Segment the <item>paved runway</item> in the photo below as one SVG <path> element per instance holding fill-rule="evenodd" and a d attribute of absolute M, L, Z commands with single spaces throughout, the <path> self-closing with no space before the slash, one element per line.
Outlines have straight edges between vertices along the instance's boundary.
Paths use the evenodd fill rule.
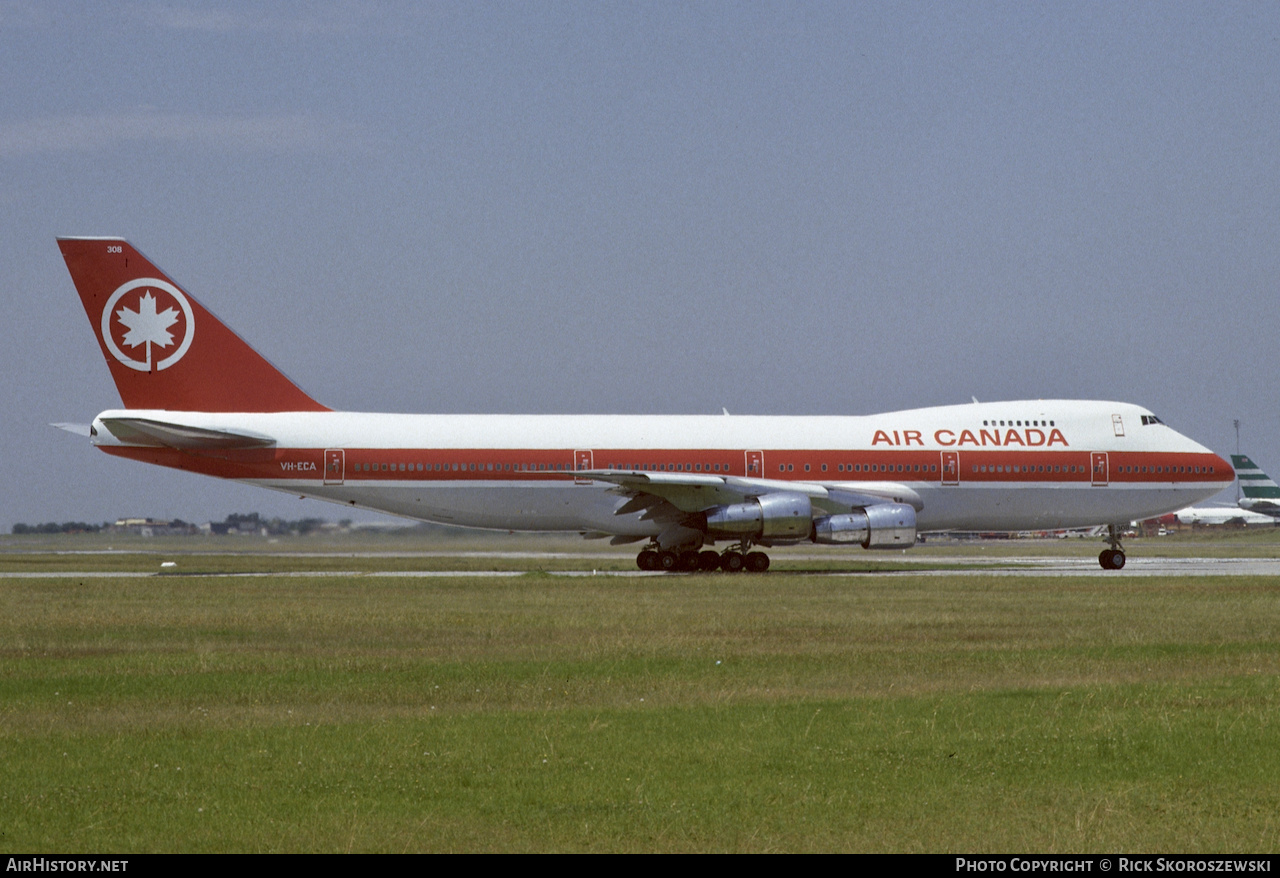
<path fill-rule="evenodd" d="M 934 556 L 926 558 L 892 558 L 896 562 L 905 562 L 909 566 L 900 570 L 859 570 L 856 562 L 851 562 L 849 570 L 792 571 L 815 575 L 842 577 L 869 577 L 950 576 L 983 577 L 1030 576 L 1047 577 L 1105 577 L 1117 580 L 1159 577 L 1212 576 L 1263 576 L 1280 578 L 1280 559 L 1218 558 L 1130 558 L 1124 570 L 1104 571 L 1094 559 L 1050 559 L 1030 557 L 991 558 Z M 0 579 L 101 578 L 127 578 L 150 575 L 195 577 L 212 576 L 261 577 L 267 576 L 421 578 L 456 577 L 519 577 L 528 570 L 463 571 L 437 570 L 409 571 L 315 571 L 244 573 L 183 573 L 180 556 L 175 556 L 179 561 L 177 568 L 161 570 L 157 559 L 155 569 L 132 572 L 91 570 L 63 571 L 0 571 Z M 590 569 L 593 556 L 567 553 L 465 553 L 468 558 L 519 558 L 534 561 L 541 559 L 581 559 L 583 569 L 566 571 L 545 571 L 545 575 L 570 577 L 605 576 L 625 578 L 682 575 L 634 570 L 611 571 Z M 618 555 L 600 555 L 593 558 L 617 560 Z M 460 557 L 460 553 L 440 553 L 447 557 Z M 791 556 L 786 559 L 793 562 L 805 559 Z"/>
<path fill-rule="evenodd" d="M 1280 576 L 1280 559 L 1218 558 L 1135 558 L 1130 556 L 1124 569 L 1119 571 L 1103 570 L 1095 559 L 1006 558 L 995 561 L 988 559 L 976 560 L 969 558 L 946 561 L 936 558 L 928 559 L 931 564 L 957 564 L 994 565 L 972 570 L 959 569 L 906 571 L 897 572 L 887 575 L 1077 576 L 1093 576 L 1118 578 L 1188 576 Z"/>

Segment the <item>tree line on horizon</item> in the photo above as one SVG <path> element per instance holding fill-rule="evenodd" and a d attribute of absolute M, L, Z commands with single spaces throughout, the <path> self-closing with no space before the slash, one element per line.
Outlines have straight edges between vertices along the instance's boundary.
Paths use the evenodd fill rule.
<path fill-rule="evenodd" d="M 222 522 L 211 522 L 211 531 L 216 534 L 237 533 L 264 533 L 271 536 L 296 534 L 306 535 L 326 527 L 330 524 L 326 518 L 310 517 L 294 520 L 278 518 L 264 518 L 257 512 L 245 514 L 231 513 Z M 15 535 L 85 534 L 126 530 L 125 526 L 112 522 L 97 524 L 79 521 L 30 524 L 21 522 L 13 524 L 11 532 Z M 198 530 L 198 526 L 179 519 L 154 523 L 172 531 L 185 529 Z M 350 519 L 345 519 L 337 524 L 343 528 L 350 526 Z"/>

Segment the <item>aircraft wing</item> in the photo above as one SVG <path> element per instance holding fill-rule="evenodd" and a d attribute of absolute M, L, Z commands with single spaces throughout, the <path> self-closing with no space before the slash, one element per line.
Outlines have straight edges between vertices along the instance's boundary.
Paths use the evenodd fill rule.
<path fill-rule="evenodd" d="M 1275 517 L 1280 517 L 1280 505 L 1272 501 L 1264 500 L 1253 500 L 1243 499 L 1238 502 L 1238 507 L 1245 510 Z"/>
<path fill-rule="evenodd" d="M 809 497 L 814 506 L 831 513 L 847 512 L 852 508 L 862 508 L 889 503 L 909 504 L 919 511 L 924 503 L 915 491 L 904 484 L 891 482 L 802 482 L 690 473 L 610 470 L 583 470 L 574 474 L 579 478 L 613 483 L 617 493 L 633 497 L 616 512 L 623 515 L 647 509 L 646 517 L 651 517 L 656 508 L 664 507 L 675 513 L 691 514 L 719 505 L 731 504 L 768 494 L 779 493 L 801 494 Z"/>
<path fill-rule="evenodd" d="M 273 446 L 277 443 L 274 438 L 248 431 L 203 428 L 146 418 L 107 417 L 99 419 L 104 427 L 123 444 L 134 446 L 165 447 L 191 451 L 262 448 Z"/>

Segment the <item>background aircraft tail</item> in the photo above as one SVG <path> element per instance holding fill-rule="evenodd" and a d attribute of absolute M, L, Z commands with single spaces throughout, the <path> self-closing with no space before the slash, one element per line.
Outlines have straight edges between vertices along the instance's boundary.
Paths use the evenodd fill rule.
<path fill-rule="evenodd" d="M 1248 457 L 1244 455 L 1232 455 L 1231 457 L 1243 498 L 1240 505 L 1247 508 L 1280 507 L 1280 487 Z"/>
<path fill-rule="evenodd" d="M 326 411 L 325 407 L 316 402 L 122 238 L 58 238 L 59 246 L 126 409 L 228 412 Z"/>

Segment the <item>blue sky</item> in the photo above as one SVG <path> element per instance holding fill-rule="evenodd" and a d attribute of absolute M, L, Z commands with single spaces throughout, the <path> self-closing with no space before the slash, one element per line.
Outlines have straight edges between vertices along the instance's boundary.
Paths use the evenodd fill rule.
<path fill-rule="evenodd" d="M 1137 402 L 1220 453 L 1234 452 L 1237 417 L 1245 452 L 1280 471 L 1280 418 L 1270 376 L 1280 262 L 1280 5 L 1272 3 L 525 3 L 0 3 L 0 225 L 9 244 L 0 275 L 10 313 L 0 446 L 11 465 L 0 524 L 140 515 L 220 518 L 231 510 L 338 517 L 339 509 L 116 461 L 46 424 L 87 420 L 119 402 L 54 243 L 55 235 L 124 235 L 321 401 L 338 408 L 394 411 L 856 414 L 982 399 L 1089 397 Z"/>

